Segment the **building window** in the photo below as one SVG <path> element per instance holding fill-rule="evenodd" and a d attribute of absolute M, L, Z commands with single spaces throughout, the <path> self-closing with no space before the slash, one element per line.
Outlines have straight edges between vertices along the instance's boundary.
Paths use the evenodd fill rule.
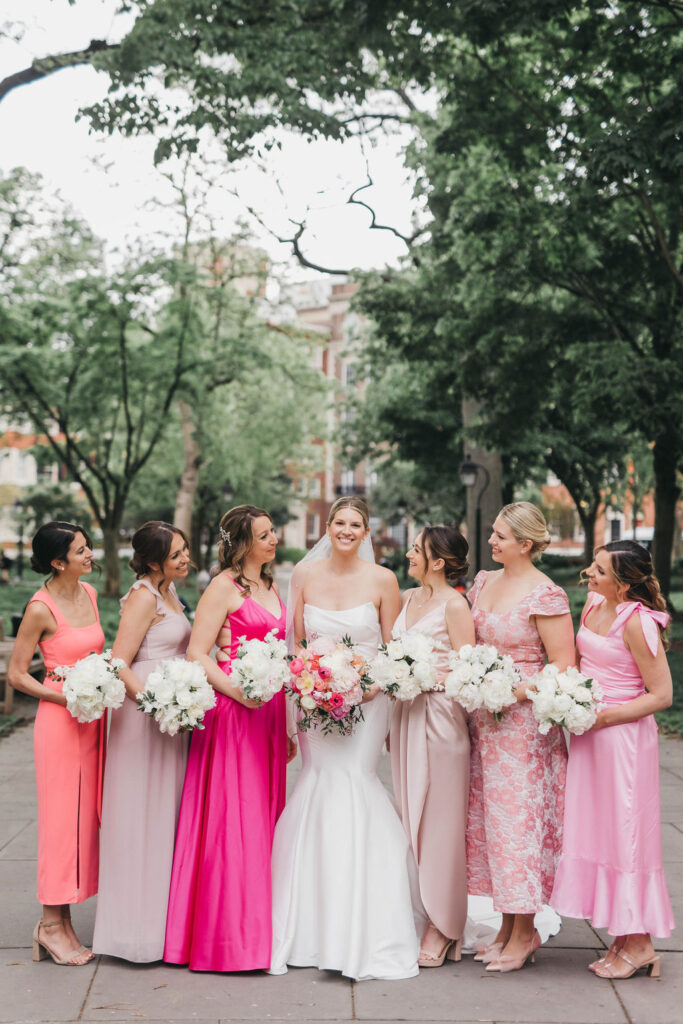
<path fill-rule="evenodd" d="M 320 517 L 318 514 L 308 513 L 306 519 L 306 528 L 307 540 L 318 540 L 320 536 Z"/>
<path fill-rule="evenodd" d="M 350 495 L 355 493 L 355 473 L 353 469 L 346 469 L 341 472 L 341 495 Z"/>

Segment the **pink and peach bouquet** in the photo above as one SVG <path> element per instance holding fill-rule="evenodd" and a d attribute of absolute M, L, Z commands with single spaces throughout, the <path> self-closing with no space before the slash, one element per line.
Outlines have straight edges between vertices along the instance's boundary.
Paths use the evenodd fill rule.
<path fill-rule="evenodd" d="M 357 722 L 363 719 L 361 704 L 364 694 L 372 685 L 364 658 L 357 652 L 349 638 L 345 636 L 340 642 L 324 636 L 303 645 L 301 651 L 291 659 L 289 666 L 290 677 L 288 688 L 299 711 L 297 724 L 300 731 L 305 731 L 314 726 L 320 729 L 325 734 L 335 731 L 342 735 L 350 734 Z"/>

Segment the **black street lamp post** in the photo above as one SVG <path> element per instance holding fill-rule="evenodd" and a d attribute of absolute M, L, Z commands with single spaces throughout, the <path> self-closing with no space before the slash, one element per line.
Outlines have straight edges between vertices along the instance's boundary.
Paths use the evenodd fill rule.
<path fill-rule="evenodd" d="M 13 507 L 18 521 L 17 530 L 17 555 L 16 564 L 17 578 L 23 580 L 23 556 L 24 538 L 23 534 L 24 526 L 23 514 L 24 508 L 22 500 L 18 498 L 13 501 Z"/>
<path fill-rule="evenodd" d="M 464 487 L 468 489 L 473 488 L 476 484 L 479 471 L 484 474 L 484 482 L 476 497 L 475 514 L 475 576 L 481 567 L 481 500 L 490 482 L 490 473 L 486 467 L 473 461 L 467 454 L 459 469 L 460 480 Z"/>

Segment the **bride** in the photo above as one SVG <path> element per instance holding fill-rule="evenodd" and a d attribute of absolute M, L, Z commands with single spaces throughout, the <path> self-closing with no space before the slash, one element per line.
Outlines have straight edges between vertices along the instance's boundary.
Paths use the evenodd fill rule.
<path fill-rule="evenodd" d="M 376 772 L 391 713 L 387 696 L 370 691 L 363 706 L 364 719 L 349 736 L 325 734 L 315 728 L 299 734 L 303 769 L 276 827 L 272 863 L 273 905 L 273 947 L 271 974 L 285 973 L 287 965 L 336 970 L 353 979 L 402 979 L 418 974 L 418 931 L 422 923 L 414 866 L 403 827 Z M 366 658 L 373 657 L 382 638 L 388 641 L 401 604 L 395 575 L 374 563 L 369 535 L 369 514 L 364 500 L 354 497 L 339 498 L 330 509 L 325 538 L 293 572 L 288 615 L 292 621 L 294 645 L 315 636 L 350 637 Z"/>

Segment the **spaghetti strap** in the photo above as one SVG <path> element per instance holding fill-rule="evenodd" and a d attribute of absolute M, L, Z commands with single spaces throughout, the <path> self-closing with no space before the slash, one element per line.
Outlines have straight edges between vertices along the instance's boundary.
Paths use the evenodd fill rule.
<path fill-rule="evenodd" d="M 585 625 L 586 618 L 589 612 L 604 601 L 604 597 L 595 593 L 588 594 L 589 602 L 585 608 L 581 617 L 581 625 Z"/>

